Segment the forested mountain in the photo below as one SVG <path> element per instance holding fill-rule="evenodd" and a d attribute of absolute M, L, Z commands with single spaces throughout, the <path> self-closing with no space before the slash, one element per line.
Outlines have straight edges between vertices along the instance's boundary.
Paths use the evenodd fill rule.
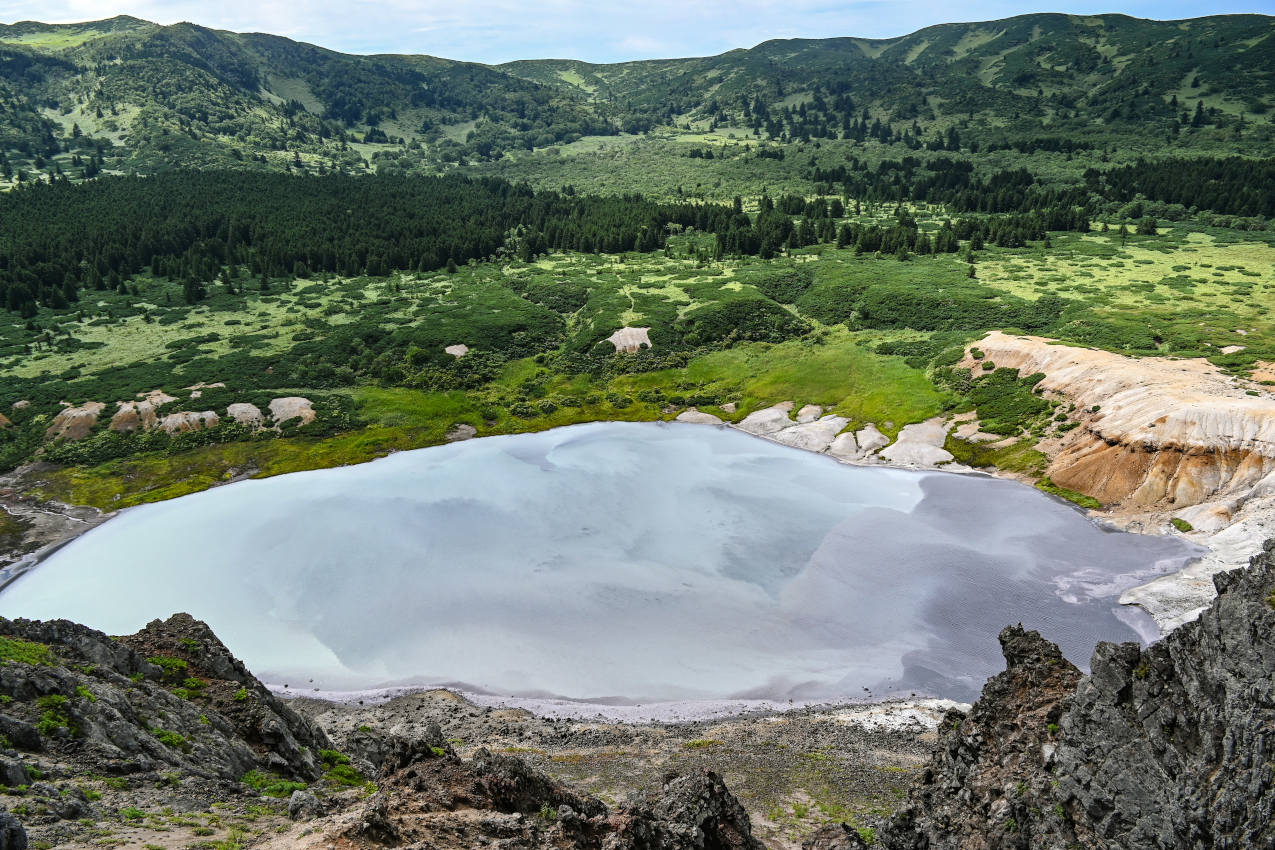
<path fill-rule="evenodd" d="M 727 129 L 759 143 L 840 140 L 907 144 L 911 149 L 1053 151 L 1131 144 L 1186 151 L 1261 150 L 1270 143 L 1275 102 L 1275 18 L 1246 14 L 1161 23 L 1113 15 L 1086 17 L 1042 13 L 986 23 L 939 25 L 888 41 L 847 38 L 773 41 L 712 57 L 599 65 L 563 60 L 522 61 L 494 67 L 423 56 L 352 56 L 270 35 L 229 33 L 187 24 L 161 26 L 127 17 L 67 26 L 28 22 L 0 27 L 0 162 L 9 181 L 45 173 L 91 176 L 102 169 L 146 172 L 168 166 L 353 172 L 385 164 L 439 170 L 596 136 L 647 133 L 665 128 L 700 131 Z"/>

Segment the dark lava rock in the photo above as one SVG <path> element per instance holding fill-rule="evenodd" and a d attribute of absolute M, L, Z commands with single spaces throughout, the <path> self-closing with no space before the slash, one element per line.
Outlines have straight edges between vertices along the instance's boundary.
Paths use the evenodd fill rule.
<path fill-rule="evenodd" d="M 136 635 L 116 638 L 68 621 L 0 620 L 0 634 L 48 646 L 45 663 L 29 664 L 13 662 L 4 665 L 0 693 L 11 698 L 0 706 L 0 732 L 20 751 L 45 751 L 75 762 L 82 771 L 114 775 L 174 771 L 180 774 L 235 784 L 250 770 L 261 769 L 310 782 L 322 773 L 315 754 L 330 745 L 324 733 L 269 692 L 217 639 L 205 624 L 183 613 L 152 623 Z"/>
<path fill-rule="evenodd" d="M 26 833 L 21 823 L 12 815 L 6 812 L 0 812 L 0 850 L 27 850 L 28 842 Z"/>
<path fill-rule="evenodd" d="M 843 823 L 838 825 L 829 825 L 819 829 L 803 842 L 801 850 L 858 850 L 870 847 L 857 831 L 847 824 Z"/>
<path fill-rule="evenodd" d="M 669 775 L 660 789 L 637 796 L 613 812 L 595 797 L 575 791 L 527 765 L 522 759 L 479 750 L 469 762 L 439 748 L 420 749 L 420 758 L 382 776 L 379 791 L 364 806 L 346 833 L 348 838 L 376 844 L 423 846 L 434 848 L 469 848 L 493 843 L 512 848 L 606 848 L 610 850 L 762 850 L 762 845 L 753 838 L 748 815 L 714 772 L 702 771 L 685 776 Z M 457 812 L 457 817 L 442 817 L 443 812 Z"/>
<path fill-rule="evenodd" d="M 0 786 L 14 787 L 19 786 L 27 786 L 30 782 L 30 776 L 25 766 L 18 760 L 0 757 Z"/>
<path fill-rule="evenodd" d="M 288 803 L 288 817 L 293 820 L 307 820 L 324 815 L 324 807 L 317 797 L 308 791 L 302 790 L 297 790 L 292 793 Z"/>
<path fill-rule="evenodd" d="M 969 715 L 949 714 L 935 754 L 904 805 L 877 837 L 886 848 L 964 848 L 1102 848 L 1138 850 L 1275 847 L 1275 558 L 1275 540 L 1247 568 L 1215 576 L 1219 596 L 1197 621 L 1184 625 L 1144 651 L 1136 644 L 1100 644 L 1093 655 L 1091 675 L 1082 677 L 1039 635 L 1012 627 L 1001 634 L 1008 670 L 989 681 Z"/>

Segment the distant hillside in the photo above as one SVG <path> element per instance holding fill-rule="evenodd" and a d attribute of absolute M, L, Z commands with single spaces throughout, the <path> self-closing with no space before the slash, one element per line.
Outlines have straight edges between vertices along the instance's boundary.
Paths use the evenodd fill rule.
<path fill-rule="evenodd" d="M 889 41 L 848 38 L 773 41 L 711 57 L 599 65 L 563 60 L 520 61 L 494 67 L 424 56 L 351 56 L 271 35 L 226 33 L 189 24 L 163 26 L 124 16 L 85 24 L 0 24 L 0 162 L 9 181 L 45 173 L 91 176 L 102 169 L 147 171 L 168 166 L 362 171 L 371 168 L 441 170 L 461 162 L 497 161 L 514 152 L 547 148 L 583 138 L 662 131 L 732 131 L 756 142 L 831 140 L 972 152 L 989 149 L 1061 150 L 1132 143 L 1169 149 L 1269 151 L 1275 98 L 1275 18 L 1245 14 L 1160 23 L 1111 14 L 1091 17 L 1039 14 L 986 23 L 944 24 Z"/>

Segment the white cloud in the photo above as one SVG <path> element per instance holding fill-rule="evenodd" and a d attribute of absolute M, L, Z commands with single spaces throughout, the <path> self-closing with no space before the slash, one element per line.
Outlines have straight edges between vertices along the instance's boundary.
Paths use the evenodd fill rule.
<path fill-rule="evenodd" d="M 974 0 L 958 7 L 936 0 L 652 0 L 642 3 L 607 0 L 335 0 L 81 0 L 0 0 L 0 21 L 37 20 L 60 22 L 91 20 L 126 14 L 167 24 L 185 20 L 216 28 L 274 33 L 349 52 L 424 53 L 474 61 L 498 62 L 521 58 L 559 57 L 601 61 L 712 54 L 774 38 L 847 36 L 892 37 L 953 19 L 985 20 L 1029 12 L 1058 10 L 1051 0 Z M 1085 13 L 1116 11 L 1164 19 L 1225 12 L 1270 12 L 1269 0 L 1231 0 L 1228 7 L 1184 0 L 1072 0 L 1066 11 Z"/>

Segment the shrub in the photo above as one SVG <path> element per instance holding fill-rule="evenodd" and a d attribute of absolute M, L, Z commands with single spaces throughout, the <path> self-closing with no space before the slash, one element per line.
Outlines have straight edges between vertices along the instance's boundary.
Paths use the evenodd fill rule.
<path fill-rule="evenodd" d="M 186 678 L 188 664 L 185 660 L 178 658 L 166 656 L 154 656 L 147 659 L 150 663 L 160 667 L 163 670 L 165 678 L 176 680 Z"/>
<path fill-rule="evenodd" d="M 53 664 L 51 648 L 47 645 L 18 638 L 13 638 L 0 636 L 0 662 L 12 661 L 30 665 L 49 665 Z"/>
<path fill-rule="evenodd" d="M 1175 517 L 1169 520 L 1173 527 L 1180 532 L 1185 533 L 1190 532 L 1194 530 L 1193 526 L 1188 521 Z"/>
<path fill-rule="evenodd" d="M 349 786 L 361 785 L 366 781 L 362 774 L 347 763 L 342 763 L 334 766 L 324 773 L 324 780 L 334 785 Z"/>
<path fill-rule="evenodd" d="M 980 421 L 980 430 L 1004 436 L 1014 436 L 1043 415 L 1051 412 L 1052 408 L 1049 402 L 1035 395 L 1032 391 L 1044 376 L 1039 374 L 1020 379 L 1018 369 L 1005 368 L 995 369 L 992 373 L 973 381 L 967 396 L 977 409 Z M 982 367 L 986 370 L 992 364 L 985 360 Z"/>
<path fill-rule="evenodd" d="M 38 708 L 42 710 L 42 714 L 36 725 L 37 730 L 43 735 L 52 735 L 59 729 L 65 728 L 73 732 L 75 731 L 67 709 L 69 701 L 66 696 L 59 694 L 50 694 L 38 698 L 36 702 Z"/>
<path fill-rule="evenodd" d="M 167 730 L 160 728 L 155 728 L 150 731 L 161 743 L 170 748 L 179 750 L 183 752 L 190 752 L 191 746 L 187 739 L 179 733 L 171 730 Z"/>
<path fill-rule="evenodd" d="M 1047 477 L 1043 477 L 1036 484 L 1038 489 L 1069 501 L 1083 508 L 1099 511 L 1102 507 L 1102 503 L 1093 497 L 1056 485 Z"/>
<path fill-rule="evenodd" d="M 295 790 L 303 790 L 307 787 L 306 783 L 286 780 L 276 774 L 264 772 L 259 770 L 251 770 L 241 778 L 241 782 L 245 785 L 264 796 L 279 798 L 289 797 Z"/>
<path fill-rule="evenodd" d="M 319 752 L 320 760 L 326 765 L 330 767 L 341 765 L 349 764 L 349 757 L 337 751 L 330 749 L 321 749 Z"/>

